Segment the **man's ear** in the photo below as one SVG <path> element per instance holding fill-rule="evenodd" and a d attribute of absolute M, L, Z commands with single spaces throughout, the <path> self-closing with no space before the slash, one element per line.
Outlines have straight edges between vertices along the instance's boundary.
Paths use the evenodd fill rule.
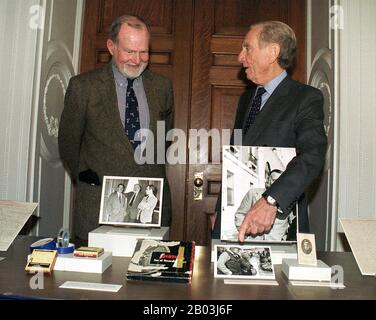
<path fill-rule="evenodd" d="M 110 39 L 108 39 L 107 42 L 107 48 L 111 55 L 113 55 L 115 45 L 113 41 Z"/>
<path fill-rule="evenodd" d="M 268 53 L 269 61 L 270 63 L 274 63 L 277 60 L 280 53 L 280 48 L 279 44 L 275 43 L 272 43 L 268 45 Z"/>

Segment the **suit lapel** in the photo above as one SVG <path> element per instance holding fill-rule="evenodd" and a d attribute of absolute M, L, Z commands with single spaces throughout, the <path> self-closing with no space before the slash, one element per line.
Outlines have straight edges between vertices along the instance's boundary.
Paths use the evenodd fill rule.
<path fill-rule="evenodd" d="M 144 88 L 147 100 L 149 111 L 150 122 L 149 123 L 149 128 L 153 133 L 155 137 L 156 133 L 156 129 L 157 121 L 159 119 L 158 114 L 159 107 L 156 104 L 157 100 L 158 102 L 157 95 L 155 90 L 155 86 L 153 84 L 153 77 L 152 73 L 148 70 L 145 70 L 145 71 L 142 76 Z"/>
<path fill-rule="evenodd" d="M 104 103 L 107 107 L 105 108 L 109 123 L 111 122 L 114 134 L 118 136 L 119 139 L 124 145 L 127 150 L 133 153 L 133 148 L 129 140 L 125 134 L 125 132 L 121 122 L 118 106 L 117 95 L 113 73 L 112 68 L 112 63 L 108 63 L 104 68 L 100 78 L 103 82 L 103 85 L 100 86 L 99 89 L 103 98 Z"/>
<path fill-rule="evenodd" d="M 288 100 L 288 94 L 291 82 L 291 79 L 287 76 L 279 85 L 274 91 L 265 104 L 259 113 L 256 117 L 255 122 L 251 126 L 244 137 L 244 141 L 247 141 L 247 144 L 251 145 L 255 143 L 260 135 L 263 131 L 265 124 L 269 123 L 273 118 L 274 113 L 278 111 Z"/>

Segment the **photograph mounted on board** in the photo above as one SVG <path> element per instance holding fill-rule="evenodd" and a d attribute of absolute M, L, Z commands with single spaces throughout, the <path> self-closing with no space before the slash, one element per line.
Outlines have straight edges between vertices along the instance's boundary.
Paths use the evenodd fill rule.
<path fill-rule="evenodd" d="M 267 246 L 234 245 L 215 245 L 215 257 L 214 276 L 220 278 L 252 279 L 275 279 L 275 275 L 271 255 L 271 248 Z"/>
<path fill-rule="evenodd" d="M 223 146 L 222 161 L 222 203 L 221 240 L 228 241 L 238 241 L 238 237 L 239 229 L 247 213 L 257 200 L 261 198 L 263 193 L 281 176 L 287 167 L 288 163 L 295 157 L 296 153 L 295 148 L 258 147 L 252 146 Z M 248 235 L 244 240 L 250 242 L 296 242 L 297 222 L 296 208 L 289 213 L 285 214 L 277 213 L 275 221 L 271 229 L 268 233 L 253 235 Z"/>
<path fill-rule="evenodd" d="M 102 191 L 99 221 L 100 224 L 106 224 L 123 226 L 154 227 L 161 227 L 163 183 L 163 178 L 126 177 L 114 176 L 104 176 Z"/>

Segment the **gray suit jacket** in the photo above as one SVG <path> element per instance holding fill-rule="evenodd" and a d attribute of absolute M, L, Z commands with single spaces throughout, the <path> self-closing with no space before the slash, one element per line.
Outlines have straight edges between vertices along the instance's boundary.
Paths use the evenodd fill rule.
<path fill-rule="evenodd" d="M 65 97 L 65 106 L 60 120 L 59 137 L 59 148 L 61 158 L 74 181 L 77 181 L 74 222 L 74 231 L 77 236 L 83 239 L 87 239 L 88 232 L 97 227 L 100 207 L 101 186 L 93 186 L 78 180 L 79 173 L 89 169 L 97 173 L 102 184 L 103 175 L 165 178 L 165 164 L 150 164 L 138 165 L 134 160 L 134 150 L 125 133 L 121 123 L 118 107 L 114 78 L 111 63 L 101 68 L 87 72 L 71 78 Z M 150 122 L 149 129 L 154 133 L 154 151 L 156 160 L 157 146 L 157 121 L 166 121 L 166 132 L 172 127 L 173 119 L 173 94 L 171 81 L 146 69 L 142 76 L 150 113 Z M 163 198 L 162 225 L 169 225 L 171 214 L 170 194 L 167 181 L 166 181 Z"/>
<path fill-rule="evenodd" d="M 293 80 L 287 76 L 279 85 L 268 100 L 243 138 L 242 144 L 248 146 L 292 147 L 296 148 L 297 156 L 291 160 L 283 174 L 279 177 L 265 193 L 276 199 L 284 214 L 283 218 L 292 210 L 297 202 L 299 205 L 299 232 L 309 232 L 307 202 L 304 193 L 306 189 L 319 174 L 324 164 L 327 144 L 327 139 L 323 123 L 324 118 L 322 93 L 317 89 Z M 234 129 L 243 129 L 248 114 L 250 102 L 255 92 L 256 86 L 244 93 L 240 98 L 235 121 Z M 219 237 L 220 231 L 220 197 L 216 209 L 218 215 L 213 233 L 213 237 Z"/>

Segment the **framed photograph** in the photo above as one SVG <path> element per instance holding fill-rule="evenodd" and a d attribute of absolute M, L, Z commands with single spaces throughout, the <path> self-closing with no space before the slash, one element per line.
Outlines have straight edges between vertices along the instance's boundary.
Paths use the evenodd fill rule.
<path fill-rule="evenodd" d="M 275 279 L 275 275 L 271 255 L 271 251 L 270 247 L 266 246 L 235 245 L 215 245 L 215 253 L 214 276 L 218 278 L 250 279 Z"/>
<path fill-rule="evenodd" d="M 125 226 L 150 227 L 161 227 L 163 184 L 163 178 L 128 177 L 112 176 L 104 176 L 101 199 L 99 222 L 101 224 L 105 224 Z"/>
<path fill-rule="evenodd" d="M 315 243 L 315 234 L 299 233 L 297 235 L 297 244 L 298 260 L 299 264 L 306 265 L 317 266 L 316 246 Z"/>
<path fill-rule="evenodd" d="M 223 146 L 222 158 L 222 206 L 221 229 L 221 240 L 228 241 L 238 241 L 238 232 L 246 214 L 249 210 L 268 188 L 282 175 L 290 161 L 295 157 L 296 153 L 295 148 L 286 148 L 243 146 Z M 296 208 L 287 215 L 288 216 L 277 213 L 276 219 L 271 230 L 264 234 L 252 235 L 248 235 L 245 240 L 249 242 L 266 242 L 277 243 L 296 242 L 297 222 Z"/>

